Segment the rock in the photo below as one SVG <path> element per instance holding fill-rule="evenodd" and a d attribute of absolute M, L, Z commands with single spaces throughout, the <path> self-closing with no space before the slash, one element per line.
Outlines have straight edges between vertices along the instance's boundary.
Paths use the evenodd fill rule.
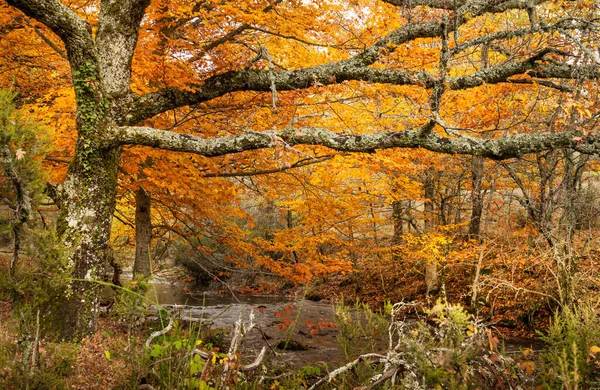
<path fill-rule="evenodd" d="M 309 349 L 309 347 L 295 340 L 291 339 L 289 340 L 283 340 L 279 341 L 276 345 L 276 348 L 283 350 L 294 351 L 305 351 Z"/>

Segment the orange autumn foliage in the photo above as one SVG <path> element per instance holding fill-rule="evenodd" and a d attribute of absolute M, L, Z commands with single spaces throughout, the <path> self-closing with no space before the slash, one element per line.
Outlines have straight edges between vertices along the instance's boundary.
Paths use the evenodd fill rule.
<path fill-rule="evenodd" d="M 364 265 L 388 265 L 393 251 L 399 251 L 408 262 L 471 263 L 477 256 L 477 244 L 464 243 L 469 204 L 467 192 L 473 190 L 466 158 L 452 158 L 414 150 L 389 150 L 349 155 L 316 146 L 288 146 L 282 143 L 269 150 L 210 158 L 197 155 L 174 153 L 142 146 L 125 146 L 120 168 L 117 214 L 124 222 L 133 221 L 134 193 L 141 185 L 152 194 L 155 236 L 171 231 L 196 243 L 194 250 L 210 254 L 227 247 L 223 257 L 228 264 L 269 272 L 298 283 L 334 273 L 345 273 Z M 569 130 L 575 116 L 584 131 L 590 129 L 597 97 L 586 98 L 547 86 L 525 73 L 504 83 L 488 83 L 466 90 L 446 90 L 435 113 L 430 91 L 420 87 L 349 81 L 325 85 L 316 79 L 302 91 L 240 91 L 220 96 L 195 106 L 174 109 L 144 121 L 144 125 L 207 138 L 304 125 L 328 128 L 347 135 L 421 127 L 435 114 L 441 122 L 432 130 L 451 138 L 462 135 L 492 139 L 502 135 L 534 133 L 543 125 L 558 131 Z M 141 94 L 167 87 L 190 91 L 213 75 L 236 69 L 295 69 L 346 59 L 398 28 L 416 20 L 421 23 L 440 20 L 448 11 L 423 7 L 399 10 L 386 2 L 359 1 L 339 2 L 228 2 L 152 1 L 141 29 L 132 66 L 132 91 Z M 46 162 L 54 185 L 63 180 L 75 146 L 75 96 L 70 84 L 68 64 L 61 55 L 64 49 L 52 33 L 0 2 L 2 33 L 0 85 L 20 90 L 23 106 L 55 129 L 53 151 Z M 440 62 L 442 43 L 439 38 L 420 38 L 397 47 L 381 48 L 391 52 L 371 68 L 429 72 L 439 77 L 459 76 L 504 63 L 512 57 L 525 58 L 546 45 L 569 51 L 575 46 L 561 35 L 540 33 L 503 40 L 502 50 L 476 45 L 465 54 L 453 57 L 443 71 Z M 448 44 L 450 50 L 479 37 L 530 25 L 526 11 L 516 10 L 507 15 L 487 14 L 469 21 L 457 33 L 449 32 Z M 437 176 L 434 230 L 424 232 L 425 202 L 422 173 L 432 166 Z M 583 6 L 564 2 L 547 2 L 540 10 L 549 23 Z M 402 242 L 392 242 L 395 227 L 391 219 L 393 202 L 408 202 Z M 95 28 L 98 2 L 73 1 L 69 5 Z M 489 173 L 484 191 L 507 191 L 515 186 L 505 173 L 497 180 Z M 133 235 L 132 226 L 114 221 L 113 238 Z M 327 161 L 287 170 L 294 165 L 323 157 Z M 594 81 L 582 80 L 581 84 L 596 97 Z M 489 202 L 489 214 L 501 214 L 502 206 Z M 492 163 L 486 163 L 487 173 L 499 168 Z"/>

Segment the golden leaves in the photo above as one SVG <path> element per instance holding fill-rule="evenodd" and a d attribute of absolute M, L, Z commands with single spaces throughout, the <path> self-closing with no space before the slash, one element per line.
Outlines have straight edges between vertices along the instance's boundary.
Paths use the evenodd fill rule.
<path fill-rule="evenodd" d="M 534 361 L 522 361 L 520 364 L 520 368 L 525 371 L 526 374 L 530 376 L 533 375 L 536 365 Z"/>

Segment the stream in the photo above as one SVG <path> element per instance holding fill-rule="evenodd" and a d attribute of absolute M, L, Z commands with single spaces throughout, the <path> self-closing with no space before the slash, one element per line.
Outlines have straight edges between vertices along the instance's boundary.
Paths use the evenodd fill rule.
<path fill-rule="evenodd" d="M 248 362 L 268 342 L 271 349 L 277 352 L 276 362 L 294 369 L 310 364 L 321 362 L 337 367 L 346 361 L 336 342 L 337 329 L 325 326 L 313 335 L 307 323 L 317 324 L 323 321 L 333 322 L 333 307 L 331 303 L 302 300 L 294 301 L 287 297 L 275 296 L 260 296 L 238 295 L 236 299 L 230 295 L 221 295 L 210 293 L 192 295 L 184 290 L 184 286 L 176 284 L 153 283 L 147 296 L 171 311 L 178 312 L 183 321 L 200 320 L 214 328 L 231 330 L 240 317 L 246 324 L 252 311 L 255 327 L 243 339 L 241 354 Z M 276 347 L 279 341 L 294 340 L 307 348 L 304 350 L 283 350 Z"/>
<path fill-rule="evenodd" d="M 268 343 L 270 347 L 278 355 L 269 354 L 274 361 L 284 367 L 296 369 L 309 364 L 325 363 L 330 367 L 337 367 L 348 361 L 336 343 L 337 329 L 325 326 L 314 332 L 316 324 L 332 323 L 334 316 L 332 303 L 303 300 L 294 301 L 287 297 L 238 295 L 236 299 L 230 295 L 223 295 L 197 292 L 192 296 L 182 284 L 152 283 L 147 297 L 174 312 L 179 312 L 181 320 L 200 320 L 215 328 L 232 330 L 236 321 L 241 320 L 248 323 L 251 311 L 254 316 L 255 329 L 251 330 L 244 338 L 240 352 L 245 361 L 251 361 L 260 349 Z M 514 338 L 504 340 L 506 353 L 519 353 L 522 349 L 529 348 L 539 350 L 543 348 L 543 343 L 537 339 Z M 294 340 L 307 348 L 304 350 L 282 350 L 275 347 L 282 340 Z"/>

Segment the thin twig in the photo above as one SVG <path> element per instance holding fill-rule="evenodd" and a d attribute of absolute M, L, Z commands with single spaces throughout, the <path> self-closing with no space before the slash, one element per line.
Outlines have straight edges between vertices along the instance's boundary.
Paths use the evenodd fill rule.
<path fill-rule="evenodd" d="M 31 360 L 31 368 L 34 369 L 37 363 L 37 357 L 39 348 L 40 334 L 40 311 L 38 308 L 36 316 L 36 330 Z"/>

